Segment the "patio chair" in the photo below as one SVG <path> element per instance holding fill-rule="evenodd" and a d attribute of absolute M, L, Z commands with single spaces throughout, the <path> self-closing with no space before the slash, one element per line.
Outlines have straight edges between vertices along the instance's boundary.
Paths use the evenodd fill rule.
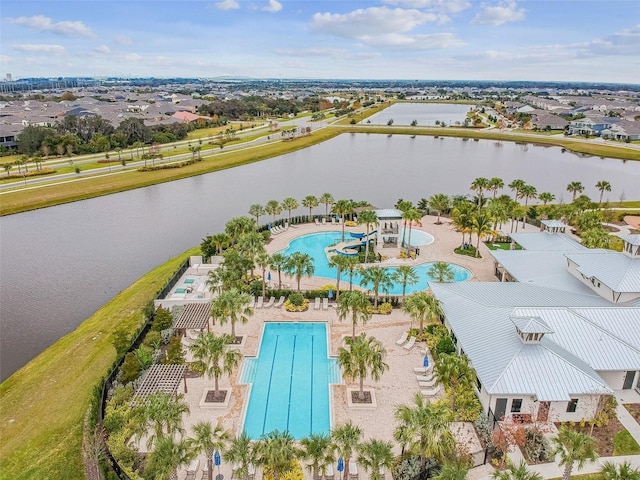
<path fill-rule="evenodd" d="M 328 298 L 327 299 L 326 297 L 322 299 L 322 309 L 324 310 L 328 310 L 329 303 Z"/>
<path fill-rule="evenodd" d="M 427 372 L 425 373 L 420 375 L 416 375 L 416 379 L 417 381 L 426 382 L 431 381 L 433 378 L 432 372 Z"/>
<path fill-rule="evenodd" d="M 326 225 L 326 218 L 323 218 L 322 221 L 322 225 Z"/>
<path fill-rule="evenodd" d="M 426 374 L 429 369 L 428 367 L 413 367 L 414 373 L 423 375 Z"/>
<path fill-rule="evenodd" d="M 278 301 L 274 304 L 274 308 L 278 308 L 282 306 L 286 300 L 286 298 L 285 296 L 281 296 Z"/>
<path fill-rule="evenodd" d="M 437 395 L 437 392 L 438 394 L 440 390 L 440 386 L 439 384 L 436 388 L 430 389 L 421 389 L 420 391 L 422 395 L 423 396 L 427 397 L 431 397 Z"/>
<path fill-rule="evenodd" d="M 264 298 L 261 296 L 260 295 L 257 299 L 257 300 L 255 308 L 262 308 L 264 303 Z"/>
<path fill-rule="evenodd" d="M 264 303 L 263 308 L 269 308 L 273 306 L 275 302 L 275 297 L 273 296 L 272 295 L 267 303 Z"/>
<path fill-rule="evenodd" d="M 321 301 L 320 297 L 316 297 L 315 300 L 314 309 L 317 310 L 321 308 Z"/>
<path fill-rule="evenodd" d="M 323 478 L 328 479 L 332 479 L 335 477 L 335 473 L 332 464 L 329 464 L 324 467 L 324 473 Z"/>
<path fill-rule="evenodd" d="M 404 346 L 403 348 L 407 350 L 411 350 L 415 344 L 416 338 L 415 336 L 411 336 L 408 341 Z"/>
<path fill-rule="evenodd" d="M 408 333 L 407 331 L 404 331 L 401 336 L 396 342 L 397 345 L 401 345 L 405 343 L 407 341 Z"/>
<path fill-rule="evenodd" d="M 249 302 L 248 307 L 250 308 L 254 308 L 255 306 L 256 301 L 255 297 L 252 296 Z"/>
<path fill-rule="evenodd" d="M 349 477 L 352 478 L 357 479 L 358 477 L 358 466 L 356 461 L 352 461 L 349 465 Z"/>
<path fill-rule="evenodd" d="M 315 224 L 319 226 L 320 224 L 320 223 L 319 219 L 315 218 L 314 220 Z"/>
<path fill-rule="evenodd" d="M 422 388 L 430 388 L 434 386 L 436 384 L 437 380 L 438 379 L 432 378 L 431 380 L 427 381 L 419 381 L 419 386 Z"/>

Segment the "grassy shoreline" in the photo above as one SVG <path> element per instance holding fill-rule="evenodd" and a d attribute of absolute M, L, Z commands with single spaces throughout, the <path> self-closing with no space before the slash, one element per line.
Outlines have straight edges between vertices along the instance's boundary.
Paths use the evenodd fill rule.
<path fill-rule="evenodd" d="M 133 333 L 144 321 L 142 310 L 145 304 L 152 299 L 183 261 L 198 251 L 197 246 L 153 269 L 117 295 L 71 332 L 56 342 L 3 382 L 0 386 L 0 477 L 15 479 L 48 478 L 85 479 L 82 452 L 83 418 L 90 404 L 93 389 L 107 373 L 115 360 L 115 350 L 112 345 L 112 337 L 115 329 L 124 327 Z"/>
<path fill-rule="evenodd" d="M 491 130 L 478 130 L 457 128 L 407 127 L 351 125 L 342 120 L 337 124 L 321 129 L 308 136 L 301 137 L 289 142 L 278 142 L 223 152 L 187 167 L 149 172 L 135 172 L 74 179 L 66 182 L 34 187 L 2 194 L 0 205 L 0 216 L 13 214 L 120 192 L 199 175 L 256 162 L 302 149 L 323 142 L 343 133 L 361 133 L 441 136 L 516 142 L 546 146 L 557 146 L 580 155 L 636 161 L 640 161 L 640 151 L 620 146 L 563 138 L 550 137 L 542 135 L 510 133 Z M 366 116 L 356 117 L 358 121 Z M 366 113 L 372 114 L 375 109 Z"/>

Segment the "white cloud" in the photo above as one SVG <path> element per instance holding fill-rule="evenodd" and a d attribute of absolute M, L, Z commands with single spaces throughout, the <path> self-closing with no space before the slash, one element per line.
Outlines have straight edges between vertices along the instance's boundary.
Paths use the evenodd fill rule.
<path fill-rule="evenodd" d="M 394 34 L 390 34 L 360 37 L 360 40 L 368 45 L 382 48 L 393 49 L 416 50 L 429 50 L 451 48 L 465 46 L 464 42 L 451 33 L 437 33 L 433 34 L 420 34 L 416 35 Z"/>
<path fill-rule="evenodd" d="M 129 37 L 123 35 L 119 35 L 114 38 L 115 42 L 121 45 L 133 45 L 134 41 Z"/>
<path fill-rule="evenodd" d="M 294 49 L 292 48 L 286 49 L 279 48 L 274 50 L 274 54 L 283 55 L 294 57 L 342 57 L 348 52 L 344 49 L 316 48 L 304 48 Z"/>
<path fill-rule="evenodd" d="M 0 55 L 0 63 L 6 64 L 14 60 L 13 58 L 7 55 L 1 54 Z"/>
<path fill-rule="evenodd" d="M 507 1 L 493 6 L 483 4 L 481 12 L 470 22 L 473 24 L 498 26 L 508 22 L 523 20 L 525 17 L 525 9 L 518 9 L 516 2 L 512 0 Z"/>
<path fill-rule="evenodd" d="M 601 39 L 598 39 L 582 46 L 585 54 L 602 55 L 638 55 L 640 48 L 640 24 L 629 29 L 609 35 Z"/>
<path fill-rule="evenodd" d="M 94 39 L 97 36 L 85 25 L 79 21 L 63 21 L 56 23 L 52 23 L 51 19 L 42 15 L 38 15 L 30 17 L 21 17 L 8 19 L 12 23 L 22 25 L 32 29 L 44 32 L 49 32 L 60 35 L 73 36 L 81 36 Z"/>
<path fill-rule="evenodd" d="M 278 12 L 278 11 L 282 10 L 282 4 L 277 0 L 269 0 L 268 5 L 268 6 L 263 7 L 262 10 L 267 12 L 274 13 Z"/>
<path fill-rule="evenodd" d="M 427 13 L 412 9 L 407 10 L 398 8 L 392 9 L 385 7 L 374 7 L 365 9 L 360 9 L 344 14 L 318 13 L 314 14 L 309 27 L 314 31 L 346 38 L 360 38 L 364 36 L 372 36 L 407 32 L 427 22 L 434 22 L 439 20 L 439 16 L 432 13 Z"/>
<path fill-rule="evenodd" d="M 471 3 L 466 0 L 383 0 L 382 3 L 400 6 L 405 8 L 424 9 L 454 13 L 460 12 L 471 7 Z"/>
<path fill-rule="evenodd" d="M 111 51 L 109 47 L 105 45 L 100 45 L 93 50 L 95 53 L 104 54 L 106 55 L 111 53 Z"/>
<path fill-rule="evenodd" d="M 64 47 L 60 45 L 40 44 L 13 44 L 12 48 L 21 52 L 36 53 L 59 55 L 63 54 L 65 51 Z"/>
<path fill-rule="evenodd" d="M 214 5 L 217 9 L 227 11 L 225 10 L 230 10 L 239 9 L 240 7 L 239 3 L 235 0 L 223 0 L 221 1 L 214 4 Z"/>

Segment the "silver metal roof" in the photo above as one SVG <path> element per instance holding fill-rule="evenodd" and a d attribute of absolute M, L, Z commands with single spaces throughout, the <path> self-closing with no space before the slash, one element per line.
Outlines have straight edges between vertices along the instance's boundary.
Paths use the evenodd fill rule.
<path fill-rule="evenodd" d="M 553 333 L 553 330 L 544 321 L 541 317 L 535 316 L 519 316 L 515 309 L 513 313 L 510 317 L 511 320 L 518 329 L 523 333 Z"/>
<path fill-rule="evenodd" d="M 620 235 L 620 239 L 621 238 L 626 242 L 631 244 L 632 245 L 640 245 L 640 234 L 630 234 L 628 235 Z"/>
<path fill-rule="evenodd" d="M 544 230 L 544 232 L 526 233 L 511 233 L 509 236 L 526 250 L 547 251 L 557 251 L 568 252 L 573 251 L 580 252 L 588 249 L 564 233 L 552 233 Z"/>
<path fill-rule="evenodd" d="M 376 216 L 380 219 L 401 219 L 402 217 L 402 213 L 400 210 L 396 209 L 378 209 L 380 210 L 375 210 Z"/>
<path fill-rule="evenodd" d="M 549 219 L 547 220 L 541 220 L 541 223 L 550 228 L 564 228 L 568 227 L 568 225 L 558 220 Z"/>
<path fill-rule="evenodd" d="M 640 258 L 632 258 L 622 253 L 611 251 L 600 251 L 602 252 L 584 253 L 575 253 L 566 255 L 568 259 L 577 264 L 577 269 L 580 273 L 589 278 L 594 278 L 603 283 L 612 290 L 616 292 L 640 292 Z"/>

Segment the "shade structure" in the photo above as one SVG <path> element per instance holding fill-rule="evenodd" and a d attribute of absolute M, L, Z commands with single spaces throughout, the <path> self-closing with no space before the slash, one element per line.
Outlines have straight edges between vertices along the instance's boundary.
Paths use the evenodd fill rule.
<path fill-rule="evenodd" d="M 214 465 L 219 466 L 221 463 L 221 458 L 220 454 L 218 450 L 216 450 L 214 454 Z"/>
<path fill-rule="evenodd" d="M 341 472 L 344 470 L 344 462 L 342 457 L 338 458 L 337 469 L 340 473 Z"/>

